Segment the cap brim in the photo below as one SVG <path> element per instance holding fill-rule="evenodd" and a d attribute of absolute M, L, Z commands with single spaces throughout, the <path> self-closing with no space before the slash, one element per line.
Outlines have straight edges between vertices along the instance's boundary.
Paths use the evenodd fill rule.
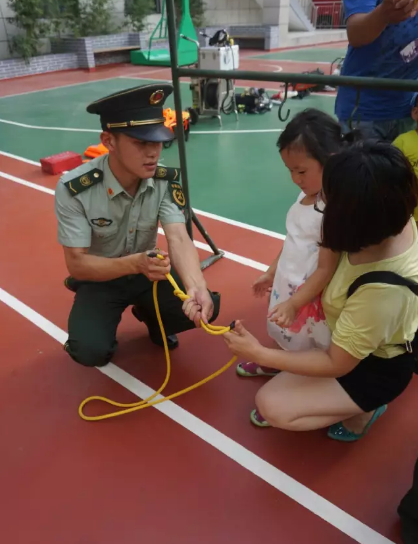
<path fill-rule="evenodd" d="M 117 132 L 121 132 L 133 138 L 140 140 L 151 142 L 162 143 L 174 140 L 175 136 L 173 132 L 162 123 L 161 124 L 147 125 L 139 127 L 134 127 L 123 129 L 118 129 Z"/>

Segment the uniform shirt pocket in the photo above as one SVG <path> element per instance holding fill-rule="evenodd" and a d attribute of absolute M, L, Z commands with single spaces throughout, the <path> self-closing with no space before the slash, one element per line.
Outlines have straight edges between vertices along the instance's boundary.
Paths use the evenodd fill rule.
<path fill-rule="evenodd" d="M 112 224 L 107 226 L 98 226 L 92 225 L 92 248 L 93 252 L 99 255 L 108 256 L 116 251 L 118 243 L 117 244 L 118 224 Z"/>
<path fill-rule="evenodd" d="M 143 220 L 140 219 L 137 224 L 136 231 L 136 237 L 135 252 L 143 252 L 155 248 L 158 232 L 158 224 L 154 221 L 147 220 L 143 219 Z"/>

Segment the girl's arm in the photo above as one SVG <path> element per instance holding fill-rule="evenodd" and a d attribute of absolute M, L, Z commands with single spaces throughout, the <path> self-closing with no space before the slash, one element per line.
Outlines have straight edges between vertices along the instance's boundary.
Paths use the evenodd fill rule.
<path fill-rule="evenodd" d="M 253 284 L 253 291 L 255 296 L 262 297 L 266 293 L 268 289 L 272 287 L 279 259 L 282 252 L 282 248 L 275 259 L 269 267 L 267 271 L 260 276 Z"/>
<path fill-rule="evenodd" d="M 331 280 L 337 267 L 340 256 L 340 254 L 324 248 L 320 248 L 319 252 L 318 265 L 316 271 L 311 275 L 300 289 L 285 302 L 274 307 L 268 315 L 270 321 L 274 322 L 283 327 L 287 327 L 291 325 L 300 309 L 311 301 L 322 292 Z"/>
<path fill-rule="evenodd" d="M 286 351 L 278 349 L 271 349 L 261 345 L 255 337 L 244 328 L 241 322 L 237 321 L 234 331 L 224 334 L 223 338 L 231 352 L 239 358 L 256 362 L 260 365 L 304 376 L 337 378 L 347 374 L 357 366 L 360 360 L 332 342 L 328 351 L 316 349 L 305 351 Z"/>

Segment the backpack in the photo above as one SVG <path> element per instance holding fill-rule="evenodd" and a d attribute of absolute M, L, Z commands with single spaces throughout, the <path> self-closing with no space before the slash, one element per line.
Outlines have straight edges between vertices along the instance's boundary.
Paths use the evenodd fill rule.
<path fill-rule="evenodd" d="M 414 294 L 418 296 L 418 284 L 395 273 L 390 271 L 372 271 L 364 274 L 358 277 L 350 286 L 347 293 L 347 299 L 362 285 L 373 283 L 383 283 L 408 287 Z M 414 355 L 415 363 L 415 368 L 414 372 L 418 375 L 418 332 L 417 330 L 412 341 L 408 341 L 401 345 L 406 349 L 406 351 Z"/>

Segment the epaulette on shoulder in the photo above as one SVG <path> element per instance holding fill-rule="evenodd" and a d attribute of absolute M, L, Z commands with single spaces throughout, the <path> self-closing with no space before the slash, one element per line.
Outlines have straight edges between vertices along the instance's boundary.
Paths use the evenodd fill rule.
<path fill-rule="evenodd" d="M 162 166 L 158 166 L 155 173 L 154 178 L 158 180 L 163 180 L 171 182 L 180 180 L 180 172 L 181 172 L 179 168 L 168 167 Z"/>
<path fill-rule="evenodd" d="M 178 168 L 159 166 L 156 171 L 154 178 L 160 180 L 168 181 L 170 192 L 172 198 L 175 203 L 181 210 L 185 208 L 186 202 L 182 187 L 180 183 L 180 176 L 181 170 Z"/>
<path fill-rule="evenodd" d="M 96 184 L 103 181 L 103 171 L 96 168 L 82 174 L 64 183 L 71 195 L 75 196 Z"/>

